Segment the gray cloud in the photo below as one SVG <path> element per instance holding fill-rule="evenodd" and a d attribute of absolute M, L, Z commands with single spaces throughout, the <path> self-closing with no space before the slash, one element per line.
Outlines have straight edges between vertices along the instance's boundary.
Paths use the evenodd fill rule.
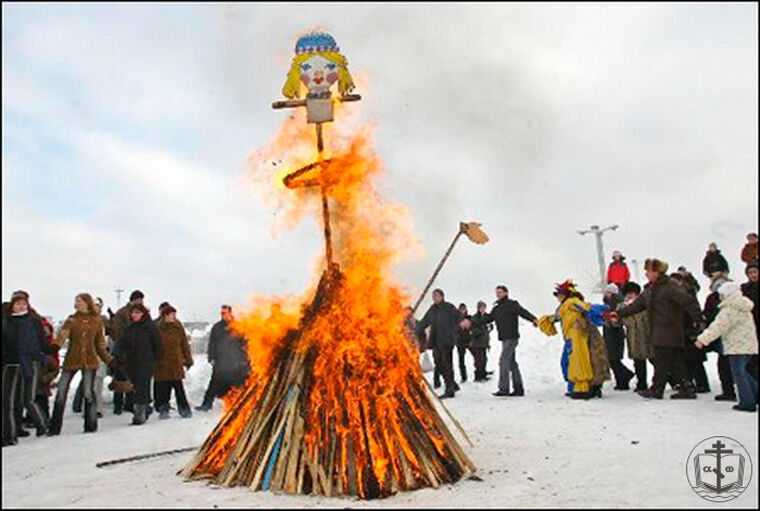
<path fill-rule="evenodd" d="M 494 284 L 504 282 L 533 309 L 552 309 L 551 284 L 570 276 L 589 286 L 597 270 L 593 242 L 575 231 L 594 223 L 622 225 L 604 239 L 609 253 L 614 247 L 639 260 L 654 254 L 697 270 L 708 241 L 718 240 L 735 268 L 745 232 L 757 228 L 757 5 L 623 5 L 317 4 L 57 7 L 47 10 L 19 5 L 3 7 L 3 76 L 4 130 L 3 183 L 3 296 L 16 287 L 35 286 L 46 309 L 62 315 L 74 293 L 89 285 L 106 293 L 116 282 L 150 289 L 157 300 L 170 297 L 201 316 L 212 316 L 220 299 L 244 300 L 249 293 L 299 292 L 308 284 L 312 258 L 321 251 L 320 228 L 312 219 L 273 241 L 268 234 L 274 213 L 236 184 L 250 150 L 266 143 L 286 114 L 268 108 L 278 96 L 291 56 L 295 34 L 315 24 L 329 28 L 348 57 L 352 72 L 365 71 L 370 81 L 361 105 L 365 117 L 377 124 L 376 143 L 387 169 L 380 186 L 387 198 L 408 205 L 427 256 L 398 266 L 399 278 L 413 290 L 420 290 L 462 220 L 481 220 L 493 241 L 482 248 L 462 241 L 438 281 L 453 300 L 470 302 L 491 297 Z M 75 145 L 68 131 L 114 141 L 111 172 L 135 150 L 150 155 L 145 164 L 170 165 L 177 193 L 162 193 L 161 178 L 132 165 L 122 170 L 124 194 L 107 193 L 96 209 L 104 217 L 86 222 L 29 196 L 30 168 L 24 137 L 38 144 L 39 131 L 16 120 L 17 115 L 35 119 L 73 149 L 78 179 L 99 175 L 87 192 L 93 196 L 106 186 L 100 144 Z M 48 226 L 90 232 L 73 241 L 65 259 L 56 249 L 59 239 Z M 141 198 L 137 178 L 153 189 L 137 210 L 119 202 Z M 93 250 L 90 241 L 104 231 L 115 237 L 106 249 Z M 180 182 L 184 173 L 191 177 L 186 198 Z M 96 280 L 85 278 L 90 267 L 98 267 Z M 17 215 L 19 203 L 34 223 Z M 37 154 L 35 160 L 47 164 L 50 156 Z M 150 236 L 136 227 L 151 226 Z"/>

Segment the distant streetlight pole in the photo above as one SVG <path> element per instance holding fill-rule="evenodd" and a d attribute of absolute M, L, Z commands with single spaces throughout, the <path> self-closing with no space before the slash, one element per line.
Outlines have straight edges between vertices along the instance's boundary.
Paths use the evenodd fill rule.
<path fill-rule="evenodd" d="M 118 287 L 115 289 L 117 300 L 117 308 L 121 307 L 120 306 L 120 297 L 124 290 L 120 287 Z"/>
<path fill-rule="evenodd" d="M 636 259 L 632 259 L 631 261 L 634 268 L 634 272 L 636 279 L 636 283 L 641 282 L 639 267 L 639 261 Z"/>
<path fill-rule="evenodd" d="M 592 225 L 589 230 L 577 231 L 581 235 L 592 233 L 595 235 L 600 277 L 600 293 L 604 294 L 606 283 L 605 260 L 602 237 L 604 233 L 609 230 L 615 230 L 620 226 L 616 225 L 609 226 L 601 230 L 598 225 Z"/>

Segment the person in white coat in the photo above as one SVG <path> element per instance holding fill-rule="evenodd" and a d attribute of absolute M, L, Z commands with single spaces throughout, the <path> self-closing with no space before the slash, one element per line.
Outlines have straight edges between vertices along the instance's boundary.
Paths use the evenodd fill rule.
<path fill-rule="evenodd" d="M 758 388 L 757 381 L 746 367 L 751 355 L 758 354 L 758 341 L 752 312 L 754 305 L 752 301 L 743 295 L 738 285 L 732 282 L 725 282 L 717 289 L 720 296 L 719 311 L 714 321 L 697 338 L 695 345 L 701 349 L 719 338 L 723 339 L 724 353 L 728 356 L 732 375 L 739 394 L 739 403 L 733 406 L 734 410 L 753 412 L 757 410 L 758 396 Z"/>

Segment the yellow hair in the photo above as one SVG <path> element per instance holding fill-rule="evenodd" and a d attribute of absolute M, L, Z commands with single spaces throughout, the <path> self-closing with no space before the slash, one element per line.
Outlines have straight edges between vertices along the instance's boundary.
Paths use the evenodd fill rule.
<path fill-rule="evenodd" d="M 293 59 L 291 67 L 287 75 L 286 81 L 281 91 L 285 97 L 290 99 L 300 97 L 300 65 L 314 55 L 319 55 L 332 62 L 338 65 L 338 90 L 341 95 L 345 95 L 354 89 L 355 85 L 347 68 L 347 60 L 340 52 L 311 52 L 307 53 L 297 54 Z"/>

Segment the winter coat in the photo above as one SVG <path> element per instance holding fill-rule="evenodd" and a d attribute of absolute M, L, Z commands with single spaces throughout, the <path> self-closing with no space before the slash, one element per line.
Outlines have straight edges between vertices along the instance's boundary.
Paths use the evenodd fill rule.
<path fill-rule="evenodd" d="M 470 329 L 471 347 L 475 349 L 488 348 L 490 344 L 490 332 L 493 328 L 493 325 L 487 322 L 485 318 L 486 313 L 477 313 L 471 316 L 472 325 Z"/>
<path fill-rule="evenodd" d="M 518 316 L 532 322 L 537 319 L 534 315 L 522 307 L 516 300 L 512 300 L 508 298 L 503 298 L 497 301 L 491 312 L 486 314 L 483 319 L 489 322 L 495 322 L 499 341 L 519 338 L 519 333 Z"/>
<path fill-rule="evenodd" d="M 724 354 L 733 355 L 758 354 L 758 340 L 752 313 L 753 304 L 751 300 L 744 296 L 739 291 L 729 296 L 724 298 L 719 305 L 719 312 L 714 322 L 698 336 L 697 341 L 706 345 L 722 337 Z"/>
<path fill-rule="evenodd" d="M 622 286 L 626 284 L 630 279 L 630 273 L 626 263 L 624 262 L 625 258 L 622 257 L 618 260 L 613 260 L 613 262 L 609 264 L 607 274 L 607 283 L 613 283 L 617 285 L 620 290 L 622 290 Z"/>
<path fill-rule="evenodd" d="M 471 337 L 471 333 L 469 329 L 464 329 L 458 326 L 456 328 L 456 343 L 457 347 L 464 348 L 470 348 L 472 340 Z M 471 319 L 471 315 L 464 315 L 462 319 Z"/>
<path fill-rule="evenodd" d="M 742 294 L 753 302 L 753 317 L 755 322 L 756 330 L 757 330 L 759 316 L 758 303 L 758 282 L 747 282 L 743 284 L 742 283 L 741 288 Z"/>
<path fill-rule="evenodd" d="M 758 260 L 758 243 L 752 243 L 754 244 L 747 243 L 743 248 L 741 254 L 741 258 L 743 262 L 748 263 Z"/>
<path fill-rule="evenodd" d="M 19 364 L 23 375 L 29 377 L 32 373 L 32 366 L 34 362 L 43 362 L 45 353 L 54 351 L 47 343 L 44 328 L 40 316 L 30 311 L 22 315 L 14 316 L 9 311 L 3 314 L 2 323 L 3 364 Z"/>
<path fill-rule="evenodd" d="M 706 276 L 716 272 L 722 272 L 729 273 L 729 267 L 727 261 L 722 255 L 720 250 L 716 250 L 715 252 L 707 252 L 703 260 L 703 272 Z"/>
<path fill-rule="evenodd" d="M 609 323 L 605 323 L 603 327 L 603 336 L 608 354 L 609 360 L 621 360 L 623 356 L 625 332 L 623 325 Z M 619 304 L 622 300 L 622 296 L 618 294 L 604 297 L 604 303 L 609 306 L 610 310 L 616 310 Z"/>
<path fill-rule="evenodd" d="M 656 346 L 684 347 L 684 331 L 683 312 L 688 313 L 692 323 L 699 323 L 703 319 L 698 303 L 695 298 L 682 287 L 666 275 L 661 275 L 654 284 L 648 287 L 630 304 L 619 309 L 618 313 L 621 318 L 629 317 L 646 310 L 649 317 L 651 345 Z"/>
<path fill-rule="evenodd" d="M 183 380 L 185 376 L 184 366 L 189 367 L 193 365 L 193 359 L 187 335 L 184 329 L 178 321 L 172 323 L 162 320 L 157 323 L 158 331 L 160 335 L 161 343 L 161 354 L 156 367 L 154 375 L 155 381 L 176 381 Z"/>
<path fill-rule="evenodd" d="M 628 353 L 629 358 L 636 360 L 645 360 L 653 358 L 653 350 L 650 339 L 650 328 L 648 315 L 645 310 L 634 315 L 622 318 L 621 322 L 625 328 Z M 627 304 L 622 303 L 617 306 L 618 311 Z"/>
<path fill-rule="evenodd" d="M 564 300 L 553 315 L 545 315 L 538 319 L 537 326 L 540 331 L 549 336 L 558 334 L 554 324 L 559 321 L 561 325 L 563 337 L 567 348 L 569 344 L 566 380 L 573 383 L 574 390 L 580 392 L 586 392 L 594 385 L 601 385 L 605 381 L 610 379 L 610 367 L 604 340 L 590 320 L 589 315 L 592 307 L 577 296 L 571 296 Z"/>
<path fill-rule="evenodd" d="M 146 313 L 139 322 L 130 323 L 122 332 L 115 346 L 114 355 L 125 367 L 127 375 L 135 385 L 146 385 L 152 377 L 155 371 L 156 365 L 161 356 L 161 340 L 158 330 Z"/>
<path fill-rule="evenodd" d="M 58 375 L 60 368 L 60 359 L 56 343 L 56 339 L 53 326 L 48 320 L 43 317 L 42 321 L 46 342 L 52 349 L 47 352 L 40 366 L 40 384 L 37 390 L 37 394 L 41 396 L 52 396 L 52 391 L 51 384 Z"/>
<path fill-rule="evenodd" d="M 248 375 L 249 369 L 247 350 L 247 344 L 245 339 L 229 330 L 227 321 L 221 320 L 211 328 L 208 346 L 208 359 L 214 366 L 214 372 L 225 381 L 236 385 L 242 383 Z"/>
<path fill-rule="evenodd" d="M 81 369 L 97 370 L 99 366 L 99 358 L 109 365 L 113 358 L 106 348 L 106 343 L 104 335 L 104 329 L 101 318 L 95 315 L 77 312 L 67 318 L 56 340 L 56 344 L 60 347 L 69 339 L 69 345 L 63 363 L 63 370 L 74 371 Z"/>
<path fill-rule="evenodd" d="M 131 323 L 130 312 L 129 313 L 130 302 L 119 308 L 110 321 L 109 328 L 111 332 L 113 340 L 117 341 L 124 330 Z"/>
<path fill-rule="evenodd" d="M 423 318 L 417 323 L 416 330 L 418 336 L 423 335 L 426 328 L 430 325 L 428 348 L 433 348 L 454 347 L 456 343 L 456 332 L 458 323 L 465 317 L 462 314 L 453 304 L 444 301 L 438 304 L 434 303 L 430 307 Z"/>

